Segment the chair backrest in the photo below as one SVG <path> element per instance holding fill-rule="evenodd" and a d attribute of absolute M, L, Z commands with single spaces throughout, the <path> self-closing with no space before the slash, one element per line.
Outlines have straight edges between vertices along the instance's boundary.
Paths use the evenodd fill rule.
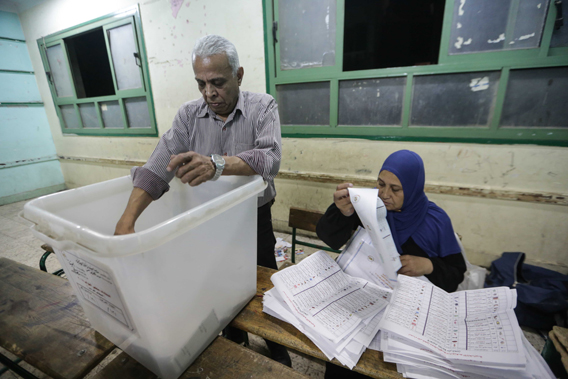
<path fill-rule="evenodd" d="M 312 232 L 316 232 L 316 226 L 320 219 L 324 213 L 319 211 L 291 207 L 289 215 L 289 227 L 291 227 Z"/>
<path fill-rule="evenodd" d="M 300 245 L 338 253 L 341 251 L 332 249 L 324 245 L 320 245 L 301 241 L 296 238 L 296 229 L 304 230 L 312 232 L 316 232 L 316 228 L 317 224 L 324 213 L 320 211 L 297 208 L 298 207 L 291 207 L 289 214 L 289 225 L 292 229 L 292 246 L 291 259 L 292 263 L 295 263 L 295 253 L 296 245 Z"/>

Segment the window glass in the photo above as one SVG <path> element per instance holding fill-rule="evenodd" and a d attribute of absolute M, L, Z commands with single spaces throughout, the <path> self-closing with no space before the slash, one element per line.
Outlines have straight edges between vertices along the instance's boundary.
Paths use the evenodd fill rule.
<path fill-rule="evenodd" d="M 501 117 L 501 126 L 512 127 L 568 127 L 568 67 L 559 67 L 557 68 L 545 68 L 518 70 L 511 70 Z"/>
<path fill-rule="evenodd" d="M 118 101 L 109 101 L 99 103 L 104 126 L 106 128 L 118 128 L 123 129 L 124 125 L 122 119 L 121 109 Z"/>
<path fill-rule="evenodd" d="M 568 2 L 563 2 L 562 11 L 563 25 L 557 28 L 553 31 L 552 38 L 550 45 L 550 47 L 568 47 Z"/>
<path fill-rule="evenodd" d="M 329 82 L 319 82 L 315 83 L 308 83 L 281 85 L 276 86 L 277 98 L 279 109 L 280 120 L 282 125 L 329 125 L 330 101 L 330 89 Z"/>
<path fill-rule="evenodd" d="M 70 79 L 62 46 L 58 44 L 45 49 L 47 56 L 52 80 L 58 97 L 70 97 L 74 96 L 72 84 Z"/>
<path fill-rule="evenodd" d="M 86 104 L 80 104 L 78 105 L 80 113 L 84 128 L 99 128 L 99 123 L 96 111 L 95 104 L 91 103 Z"/>
<path fill-rule="evenodd" d="M 418 76 L 414 77 L 411 117 L 411 126 L 453 126 L 457 127 L 472 126 L 488 126 L 493 109 L 500 73 L 496 72 L 482 72 Z"/>
<path fill-rule="evenodd" d="M 280 64 L 281 70 L 287 70 L 314 67 L 331 66 L 335 65 L 336 15 L 336 0 L 279 0 L 279 30 Z"/>
<path fill-rule="evenodd" d="M 147 128 L 151 127 L 150 117 L 147 102 L 145 97 L 140 97 L 136 98 L 128 98 L 124 100 L 128 122 L 129 128 Z"/>
<path fill-rule="evenodd" d="M 70 129 L 79 129 L 80 127 L 79 120 L 76 113 L 74 105 L 64 105 L 60 106 L 60 111 L 63 118 L 65 124 L 65 128 Z"/>
<path fill-rule="evenodd" d="M 122 26 L 108 30 L 112 58 L 117 84 L 119 90 L 142 88 L 142 83 L 139 65 L 139 59 L 136 55 L 138 54 L 136 47 L 134 33 L 132 24 L 127 24 Z"/>
<path fill-rule="evenodd" d="M 548 8 L 548 2 L 541 0 L 520 0 L 513 35 L 506 48 L 510 49 L 533 48 L 540 46 L 541 37 Z"/>
<path fill-rule="evenodd" d="M 383 78 L 381 79 L 366 79 L 342 81 L 339 82 L 339 125 L 401 125 L 403 97 L 406 84 L 406 78 Z"/>

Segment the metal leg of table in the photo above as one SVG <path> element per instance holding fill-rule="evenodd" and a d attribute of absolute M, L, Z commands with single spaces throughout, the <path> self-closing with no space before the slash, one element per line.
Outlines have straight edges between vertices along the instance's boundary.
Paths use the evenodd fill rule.
<path fill-rule="evenodd" d="M 37 377 L 25 369 L 20 366 L 15 362 L 10 359 L 4 355 L 0 353 L 0 362 L 10 370 L 14 372 L 18 375 L 25 379 L 38 379 L 38 377 Z"/>

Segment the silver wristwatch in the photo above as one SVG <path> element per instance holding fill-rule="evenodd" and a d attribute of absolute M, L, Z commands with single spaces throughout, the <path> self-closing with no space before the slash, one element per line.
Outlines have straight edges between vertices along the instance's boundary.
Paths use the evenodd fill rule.
<path fill-rule="evenodd" d="M 211 157 L 212 162 L 216 169 L 214 177 L 210 180 L 215 181 L 221 176 L 225 166 L 225 161 L 223 157 L 217 154 L 212 154 Z"/>

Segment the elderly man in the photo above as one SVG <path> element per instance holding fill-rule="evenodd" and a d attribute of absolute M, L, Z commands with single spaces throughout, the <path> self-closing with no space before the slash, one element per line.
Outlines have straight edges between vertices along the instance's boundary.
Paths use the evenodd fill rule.
<path fill-rule="evenodd" d="M 258 204 L 257 264 L 277 269 L 274 253 L 275 238 L 273 233 L 270 208 L 276 194 L 273 180 L 279 170 L 281 155 L 281 141 L 279 117 L 275 101 L 271 95 L 253 93 L 239 90 L 245 71 L 240 65 L 236 49 L 231 42 L 221 36 L 209 35 L 198 40 L 192 54 L 193 66 L 196 82 L 203 97 L 183 104 L 178 111 L 170 130 L 163 135 L 147 163 L 142 167 L 132 168 L 132 174 L 134 187 L 126 208 L 115 229 L 116 235 L 133 233 L 136 220 L 151 202 L 160 198 L 169 188 L 168 184 L 175 174 L 183 183 L 195 186 L 207 181 L 215 181 L 222 175 L 260 175 L 269 183 Z M 273 359 L 290 366 L 290 357 L 284 347 L 267 341 Z M 232 329 L 227 336 L 238 342 L 241 337 Z"/>

